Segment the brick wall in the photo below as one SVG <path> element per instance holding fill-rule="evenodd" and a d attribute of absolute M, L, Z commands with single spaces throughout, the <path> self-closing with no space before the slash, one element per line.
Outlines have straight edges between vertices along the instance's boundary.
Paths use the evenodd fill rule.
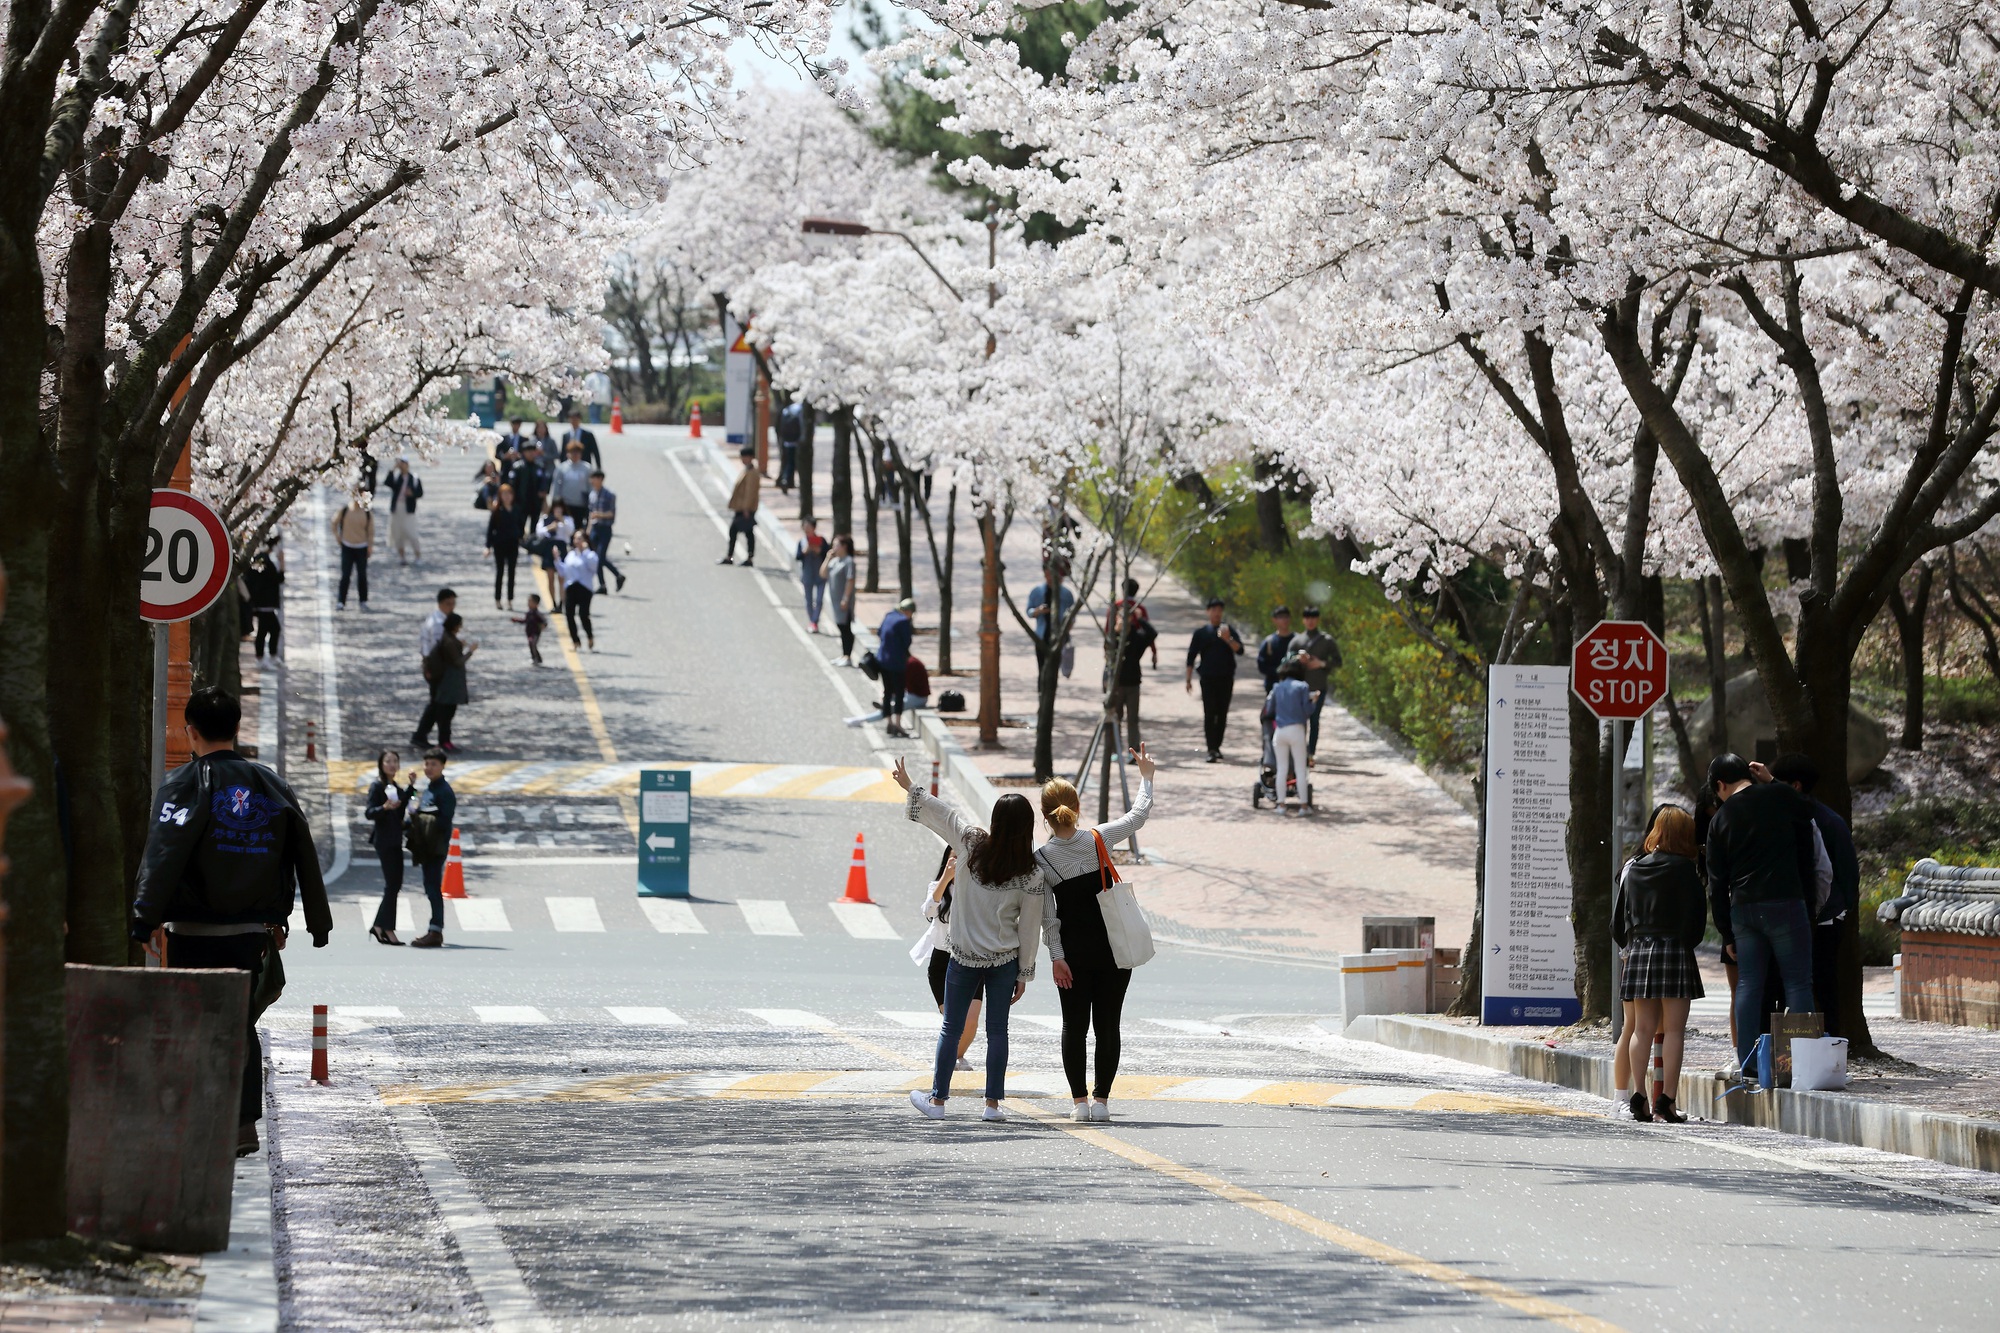
<path fill-rule="evenodd" d="M 1909 1019 L 1988 1028 L 2000 1028 L 2000 938 L 1905 931 L 1902 936 L 1902 1016 Z"/>

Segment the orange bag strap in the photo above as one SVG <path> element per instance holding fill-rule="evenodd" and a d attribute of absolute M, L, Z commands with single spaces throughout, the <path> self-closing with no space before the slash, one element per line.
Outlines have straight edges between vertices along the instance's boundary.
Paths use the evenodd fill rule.
<path fill-rule="evenodd" d="M 1101 884 L 1100 892 L 1107 892 L 1111 883 L 1121 882 L 1121 876 L 1112 862 L 1107 847 L 1099 830 L 1093 829 L 1092 835 L 1096 845 Z"/>

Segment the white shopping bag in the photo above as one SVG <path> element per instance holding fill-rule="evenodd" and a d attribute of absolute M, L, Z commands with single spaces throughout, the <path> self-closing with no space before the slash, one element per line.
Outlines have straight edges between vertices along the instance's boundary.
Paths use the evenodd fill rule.
<path fill-rule="evenodd" d="M 1101 835 L 1093 830 L 1099 861 L 1101 881 L 1105 886 L 1097 896 L 1114 962 L 1120 969 L 1131 969 L 1142 965 L 1155 955 L 1155 947 L 1148 924 L 1130 885 L 1121 881 Z"/>
<path fill-rule="evenodd" d="M 1792 1089 L 1797 1090 L 1843 1090 L 1847 1085 L 1848 1040 L 1842 1038 L 1821 1037 L 1812 1039 L 1798 1038 L 1792 1039 Z"/>

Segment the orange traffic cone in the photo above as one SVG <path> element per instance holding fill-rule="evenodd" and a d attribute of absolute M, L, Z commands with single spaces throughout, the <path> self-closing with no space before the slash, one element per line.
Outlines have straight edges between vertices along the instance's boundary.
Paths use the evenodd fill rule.
<path fill-rule="evenodd" d="M 857 833 L 843 901 L 866 904 L 873 902 L 869 894 L 864 838 L 864 834 Z"/>
<path fill-rule="evenodd" d="M 614 394 L 611 417 L 611 434 L 622 434 L 624 430 L 621 398 Z"/>
<path fill-rule="evenodd" d="M 464 882 L 460 830 L 454 826 L 442 884 L 443 897 L 463 899 L 467 897 Z"/>
<path fill-rule="evenodd" d="M 698 403 L 691 405 L 689 428 L 689 438 L 702 438 L 702 419 L 701 410 Z"/>

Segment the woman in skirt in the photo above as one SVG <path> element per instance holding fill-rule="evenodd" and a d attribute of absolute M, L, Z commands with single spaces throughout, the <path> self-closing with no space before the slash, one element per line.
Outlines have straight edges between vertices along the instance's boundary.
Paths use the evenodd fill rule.
<path fill-rule="evenodd" d="M 1694 817 L 1677 806 L 1668 805 L 1656 810 L 1639 856 L 1628 865 L 1619 882 L 1614 907 L 1614 937 L 1623 950 L 1621 998 L 1628 1003 L 1627 1036 L 1630 1066 L 1640 1085 L 1628 1100 L 1635 1120 L 1681 1123 L 1687 1118 L 1675 1107 L 1672 1095 L 1665 1090 L 1678 1088 L 1690 1002 L 1705 994 L 1693 950 L 1706 933 L 1706 901 L 1697 867 Z M 1645 1077 L 1655 1032 L 1664 1032 L 1664 1090 L 1648 1108 Z"/>

